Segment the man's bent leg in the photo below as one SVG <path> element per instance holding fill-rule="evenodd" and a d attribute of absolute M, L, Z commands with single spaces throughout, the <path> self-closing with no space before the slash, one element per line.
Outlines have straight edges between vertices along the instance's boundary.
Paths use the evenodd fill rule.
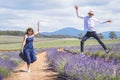
<path fill-rule="evenodd" d="M 89 37 L 90 39 L 90 35 L 88 31 L 82 39 L 81 42 L 81 53 L 85 52 L 84 51 L 84 43 Z"/>

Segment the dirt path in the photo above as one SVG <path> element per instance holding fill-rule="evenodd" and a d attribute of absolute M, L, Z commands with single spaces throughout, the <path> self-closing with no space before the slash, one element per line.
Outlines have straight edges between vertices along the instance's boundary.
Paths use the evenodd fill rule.
<path fill-rule="evenodd" d="M 14 71 L 13 72 L 11 76 L 12 77 L 10 77 L 4 80 L 56 80 L 57 78 L 57 74 L 58 73 L 54 72 L 47 67 L 47 63 L 45 62 L 46 60 L 46 52 L 44 52 L 37 55 L 37 61 L 32 64 L 31 67 L 31 71 L 33 71 L 29 73 L 24 70 L 28 69 L 26 68 L 26 64 L 25 63 L 19 67 L 19 68 Z"/>

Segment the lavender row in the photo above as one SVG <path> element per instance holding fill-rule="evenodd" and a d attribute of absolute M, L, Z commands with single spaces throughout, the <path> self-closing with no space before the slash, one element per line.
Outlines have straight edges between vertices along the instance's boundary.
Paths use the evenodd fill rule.
<path fill-rule="evenodd" d="M 114 80 L 115 78 L 119 80 L 120 78 L 119 79 L 120 71 L 120 63 L 114 64 L 115 61 L 113 60 L 109 61 L 109 62 L 102 58 L 97 58 L 95 59 L 89 56 L 90 57 L 79 54 L 77 54 L 73 55 L 73 54 L 66 52 L 61 52 L 56 50 L 58 49 L 50 49 L 49 51 L 48 49 L 47 55 L 48 61 L 53 68 L 63 77 L 67 80 Z"/>
<path fill-rule="evenodd" d="M 0 67 L 5 67 L 11 70 L 15 69 L 13 68 L 16 67 L 18 65 L 17 62 L 18 60 L 19 62 L 18 63 L 22 61 L 19 56 L 19 51 L 12 51 L 10 52 L 6 52 L 0 53 Z"/>
<path fill-rule="evenodd" d="M 101 45 L 88 45 L 86 46 L 85 47 L 85 52 L 89 52 L 92 53 L 98 51 L 104 51 L 104 50 Z M 109 50 L 114 53 L 120 52 L 120 43 L 116 43 L 118 44 L 108 44 L 106 45 Z M 80 46 L 71 46 L 69 47 L 63 47 L 67 50 L 76 51 L 78 53 L 80 53 Z"/>
<path fill-rule="evenodd" d="M 19 56 L 20 51 L 10 51 L 10 52 L 2 52 L 0 53 L 0 66 L 2 66 L 2 67 L 7 67 L 8 69 L 13 69 L 14 68 L 14 66 L 17 66 L 15 64 L 14 61 L 20 61 L 21 63 L 22 59 Z M 43 49 L 35 49 L 36 53 L 39 53 L 46 50 L 46 49 L 43 48 Z M 12 65 L 12 66 L 9 65 Z M 13 67 L 12 66 L 13 66 Z"/>
<path fill-rule="evenodd" d="M 20 51 L 10 51 L 6 52 L 0 52 L 0 78 L 1 78 L 3 77 L 1 76 L 5 77 L 9 77 L 11 71 L 13 71 L 15 67 L 16 67 L 24 61 L 19 57 L 19 55 Z M 38 53 L 42 52 L 46 50 L 47 49 L 43 48 L 41 49 L 35 49 L 36 53 Z M 1 79 L 0 79 L 0 80 L 1 80 Z"/>
<path fill-rule="evenodd" d="M 90 56 L 94 57 L 94 58 L 98 57 L 102 58 L 106 58 L 106 54 L 102 47 L 99 45 L 89 45 L 85 47 L 85 51 L 84 54 Z M 110 59 L 118 60 L 116 61 L 117 63 L 119 58 L 120 60 L 120 43 L 116 44 L 107 44 L 108 49 L 109 47 L 110 52 L 111 53 L 107 55 L 107 57 L 110 61 Z M 64 47 L 64 50 L 68 52 L 71 52 L 73 54 L 80 54 L 80 47 L 76 46 L 72 46 L 70 47 Z"/>

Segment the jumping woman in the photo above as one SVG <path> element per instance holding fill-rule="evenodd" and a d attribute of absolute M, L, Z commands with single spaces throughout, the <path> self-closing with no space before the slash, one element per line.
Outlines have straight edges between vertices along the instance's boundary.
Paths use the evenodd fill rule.
<path fill-rule="evenodd" d="M 30 68 L 30 64 L 36 61 L 37 60 L 35 51 L 33 45 L 33 40 L 34 36 L 38 35 L 40 31 L 40 22 L 38 22 L 38 31 L 37 32 L 33 32 L 35 31 L 31 28 L 28 28 L 25 35 L 24 36 L 23 42 L 22 45 L 21 51 L 24 55 L 26 59 L 27 64 L 27 68 L 28 70 L 26 71 L 31 72 Z"/>

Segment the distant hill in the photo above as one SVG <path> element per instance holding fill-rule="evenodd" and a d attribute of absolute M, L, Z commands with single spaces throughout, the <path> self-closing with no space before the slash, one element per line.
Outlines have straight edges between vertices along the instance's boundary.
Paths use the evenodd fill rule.
<path fill-rule="evenodd" d="M 44 32 L 41 34 L 48 35 L 63 35 L 74 36 L 78 37 L 80 33 L 84 34 L 84 31 L 83 30 L 79 30 L 74 28 L 64 28 L 59 30 L 58 30 L 54 32 Z M 105 39 L 109 39 L 109 33 L 112 31 L 106 31 L 108 32 L 104 32 L 102 33 Z M 119 38 L 120 38 L 120 31 L 114 31 Z"/>
<path fill-rule="evenodd" d="M 41 34 L 37 36 L 39 37 L 43 37 L 54 38 L 69 38 L 76 37 L 74 38 L 81 36 L 78 34 L 82 34 L 80 33 L 84 34 L 84 31 L 83 30 L 79 30 L 74 28 L 67 27 L 69 28 L 65 28 L 52 32 L 45 32 L 39 33 Z M 18 36 L 22 36 L 26 33 L 23 31 L 19 31 L 5 30 L 7 31 L 4 30 L 0 30 L 0 35 L 5 35 Z M 102 33 L 105 39 L 109 39 L 109 33 L 112 31 L 106 31 L 108 32 L 104 32 Z M 116 34 L 119 39 L 120 37 L 120 31 L 114 31 Z"/>
<path fill-rule="evenodd" d="M 59 30 L 58 30 L 54 32 L 44 32 L 41 34 L 48 35 L 63 35 L 74 36 L 78 36 L 80 33 L 84 33 L 84 31 L 73 28 L 64 28 Z"/>

